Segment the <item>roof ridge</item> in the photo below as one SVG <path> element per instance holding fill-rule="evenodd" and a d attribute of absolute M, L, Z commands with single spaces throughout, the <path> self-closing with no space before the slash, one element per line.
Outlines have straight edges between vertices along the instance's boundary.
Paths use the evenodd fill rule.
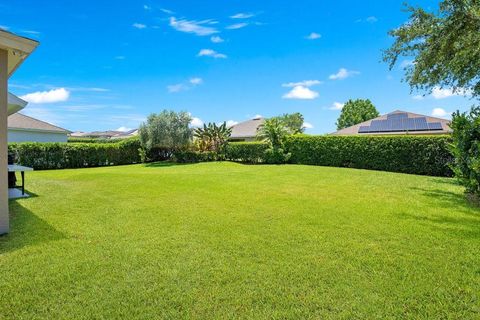
<path fill-rule="evenodd" d="M 29 116 L 24 114 L 20 112 L 15 113 L 17 114 L 26 117 L 35 121 L 37 121 L 48 125 L 54 127 L 63 131 L 70 132 L 70 131 L 64 128 L 57 126 L 45 121 Z"/>

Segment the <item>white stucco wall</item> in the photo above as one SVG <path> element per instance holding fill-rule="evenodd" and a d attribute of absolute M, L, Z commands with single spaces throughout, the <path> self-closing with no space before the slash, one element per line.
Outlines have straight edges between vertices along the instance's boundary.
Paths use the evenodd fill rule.
<path fill-rule="evenodd" d="M 38 131 L 18 130 L 8 129 L 8 142 L 67 142 L 68 138 L 66 133 L 42 132 Z"/>

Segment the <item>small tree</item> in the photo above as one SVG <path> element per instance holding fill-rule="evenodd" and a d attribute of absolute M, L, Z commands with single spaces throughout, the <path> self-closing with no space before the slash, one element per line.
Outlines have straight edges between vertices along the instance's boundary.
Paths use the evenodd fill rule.
<path fill-rule="evenodd" d="M 174 151 L 184 148 L 190 144 L 192 136 L 192 130 L 189 125 L 192 119 L 189 113 L 185 112 L 179 112 L 164 110 L 161 113 L 149 115 L 146 122 L 141 125 L 139 129 L 139 136 L 143 151 L 142 157 L 146 160 L 164 160 L 170 158 Z"/>
<path fill-rule="evenodd" d="M 362 122 L 367 121 L 379 116 L 379 113 L 375 107 L 370 100 L 357 99 L 355 100 L 350 100 L 345 104 L 337 121 L 336 125 L 338 130 L 352 126 Z"/>
<path fill-rule="evenodd" d="M 285 126 L 289 131 L 292 135 L 293 134 L 303 133 L 305 129 L 303 125 L 304 123 L 304 118 L 302 114 L 297 112 L 297 113 L 288 114 L 286 113 L 280 116 L 274 117 L 276 118 L 283 122 Z"/>
<path fill-rule="evenodd" d="M 196 141 L 197 148 L 201 151 L 209 151 L 222 152 L 228 141 L 231 135 L 232 128 L 228 128 L 225 121 L 222 125 L 218 126 L 214 123 L 204 124 L 204 126 L 200 128 L 195 129 L 194 134 Z"/>

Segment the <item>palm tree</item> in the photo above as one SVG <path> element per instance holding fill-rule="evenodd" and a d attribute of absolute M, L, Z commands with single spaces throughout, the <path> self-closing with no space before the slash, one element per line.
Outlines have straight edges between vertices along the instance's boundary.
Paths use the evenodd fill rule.
<path fill-rule="evenodd" d="M 270 119 L 266 119 L 263 124 L 259 128 L 257 135 L 257 139 L 268 142 L 273 148 L 281 148 L 283 145 L 283 141 L 285 137 L 289 134 L 289 132 L 285 125 L 283 121 L 277 118 L 272 118 Z"/>

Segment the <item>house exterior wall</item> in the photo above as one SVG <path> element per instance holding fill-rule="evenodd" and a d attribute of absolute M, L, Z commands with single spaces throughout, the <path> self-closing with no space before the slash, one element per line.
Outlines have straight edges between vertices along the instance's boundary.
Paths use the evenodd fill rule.
<path fill-rule="evenodd" d="M 8 101 L 7 88 L 8 74 L 7 76 L 8 56 L 8 51 L 0 49 L 0 235 L 9 232 L 9 219 L 8 196 L 8 176 L 7 163 L 8 165 L 7 156 L 7 108 Z"/>
<path fill-rule="evenodd" d="M 66 133 L 61 133 L 45 132 L 29 130 L 12 129 L 8 129 L 8 142 L 63 142 L 67 142 L 68 138 Z"/>

